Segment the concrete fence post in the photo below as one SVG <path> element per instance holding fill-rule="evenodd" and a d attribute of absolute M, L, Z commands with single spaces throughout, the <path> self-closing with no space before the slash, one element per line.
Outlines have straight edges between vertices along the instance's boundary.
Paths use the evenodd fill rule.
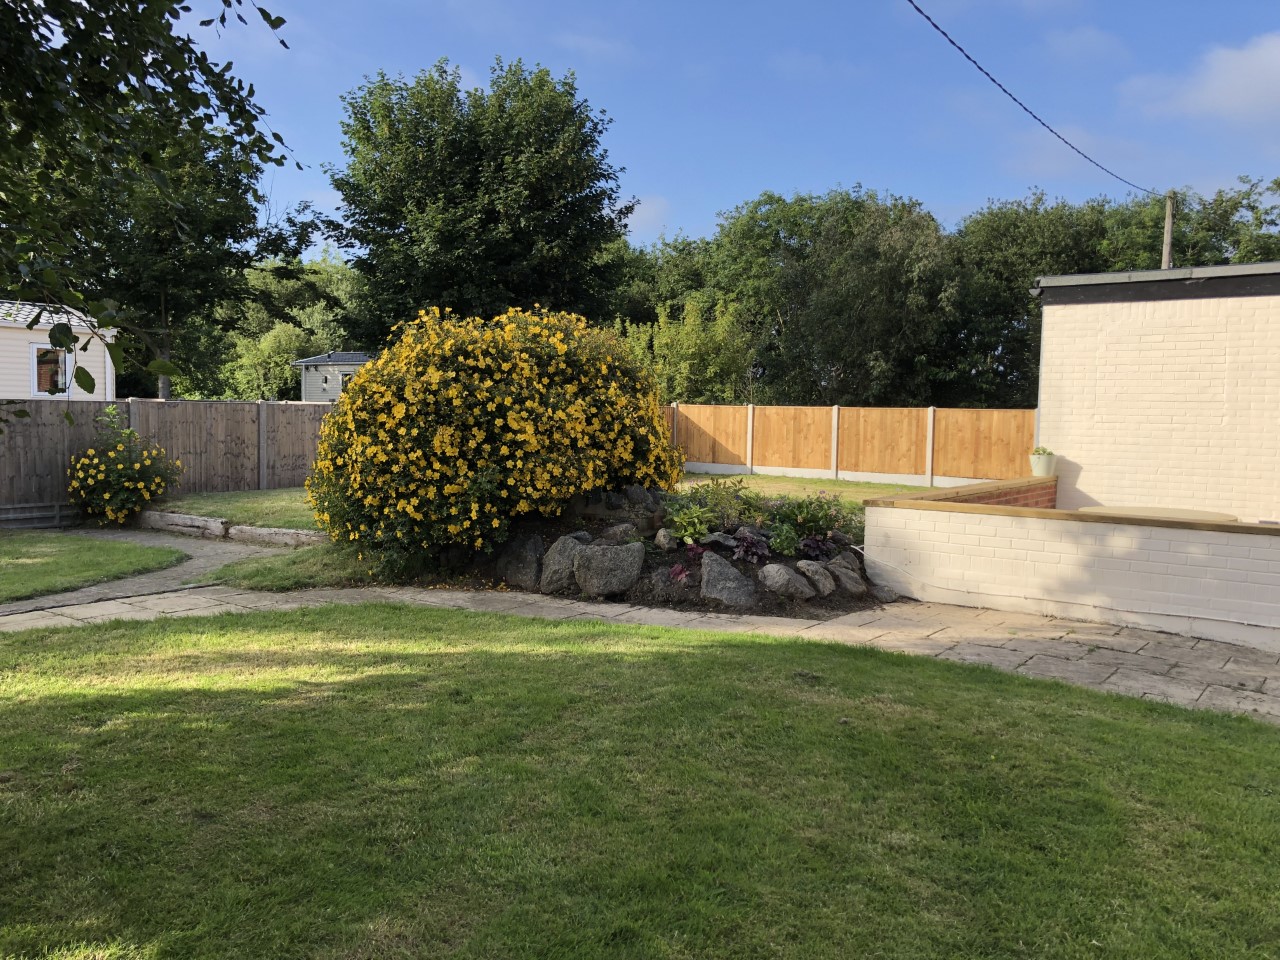
<path fill-rule="evenodd" d="M 747 474 L 754 474 L 754 414 L 755 408 L 754 404 L 746 404 L 746 443 L 745 466 Z"/>
<path fill-rule="evenodd" d="M 672 406 L 673 417 L 672 418 L 672 441 L 673 445 L 679 448 L 679 405 L 678 401 L 673 401 Z"/>
<path fill-rule="evenodd" d="M 256 411 L 257 415 L 258 486 L 259 491 L 268 489 L 267 454 L 266 448 L 267 444 L 267 438 L 265 426 L 265 401 L 260 399 L 257 403 Z"/>
<path fill-rule="evenodd" d="M 936 407 L 931 406 L 928 408 L 927 423 L 926 459 L 926 476 L 928 486 L 934 487 L 934 458 L 935 436 Z"/>
<path fill-rule="evenodd" d="M 831 475 L 833 479 L 838 479 L 839 473 L 838 465 L 839 423 L 840 409 L 839 405 L 833 405 L 832 410 L 831 435 Z"/>
<path fill-rule="evenodd" d="M 131 397 L 126 399 L 126 424 L 129 429 L 135 429 L 134 412 L 134 398 Z"/>

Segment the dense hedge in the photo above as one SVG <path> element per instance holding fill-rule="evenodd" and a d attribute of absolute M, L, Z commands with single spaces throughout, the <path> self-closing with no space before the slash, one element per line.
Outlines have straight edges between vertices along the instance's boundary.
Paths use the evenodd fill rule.
<path fill-rule="evenodd" d="M 638 367 L 613 332 L 592 328 L 579 316 L 514 309 L 491 320 L 465 319 L 433 309 L 398 328 L 399 340 L 356 373 L 323 423 L 317 460 L 307 486 L 318 520 L 337 541 L 401 553 L 421 553 L 458 543 L 481 549 L 504 541 L 514 518 L 533 513 L 556 515 L 572 495 L 633 482 L 670 489 L 679 478 L 681 458 L 672 445 L 650 376 Z"/>

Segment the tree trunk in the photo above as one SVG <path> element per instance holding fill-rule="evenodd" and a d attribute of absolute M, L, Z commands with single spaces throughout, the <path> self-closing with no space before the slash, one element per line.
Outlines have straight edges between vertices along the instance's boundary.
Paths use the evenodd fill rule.
<path fill-rule="evenodd" d="M 166 374 L 157 374 L 157 397 L 162 400 L 169 400 L 171 396 L 171 384 L 170 377 Z M 162 335 L 160 351 L 160 358 L 169 362 L 171 354 L 170 334 L 166 331 Z"/>
<path fill-rule="evenodd" d="M 161 289 L 160 294 L 160 316 L 162 333 L 161 334 L 160 359 L 167 361 L 171 359 L 171 341 L 166 306 L 165 290 Z M 166 374 L 157 374 L 157 397 L 161 400 L 169 400 L 171 396 L 171 384 L 170 377 Z"/>

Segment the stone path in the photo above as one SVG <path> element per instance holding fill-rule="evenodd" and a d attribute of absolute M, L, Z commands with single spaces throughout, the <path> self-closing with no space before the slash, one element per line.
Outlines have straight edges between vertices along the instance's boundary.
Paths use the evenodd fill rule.
<path fill-rule="evenodd" d="M 188 559 L 174 566 L 144 574 L 111 581 L 57 594 L 0 604 L 0 623 L 15 615 L 55 608 L 64 609 L 95 603 L 162 593 L 180 589 L 188 582 L 236 560 L 282 552 L 281 548 L 275 548 L 223 540 L 206 540 L 135 529 L 88 530 L 63 531 L 60 536 L 84 538 L 86 550 L 92 550 L 96 540 L 125 541 L 145 546 L 154 546 L 180 550 L 188 555 Z"/>
<path fill-rule="evenodd" d="M 286 593 L 261 593 L 220 586 L 179 586 L 184 581 L 239 557 L 278 552 L 273 549 L 219 541 L 200 541 L 141 531 L 71 534 L 180 547 L 193 558 L 173 568 L 44 598 L 0 605 L 0 631 L 171 616 L 290 609 L 327 604 L 385 601 L 549 619 L 591 619 L 614 623 L 771 634 L 845 643 L 963 662 L 1191 707 L 1245 713 L 1280 724 L 1280 654 L 1213 641 L 1118 626 L 931 603 L 904 602 L 861 611 L 826 621 L 647 608 L 621 603 L 598 603 L 515 592 L 474 592 L 403 587 L 305 590 Z"/>

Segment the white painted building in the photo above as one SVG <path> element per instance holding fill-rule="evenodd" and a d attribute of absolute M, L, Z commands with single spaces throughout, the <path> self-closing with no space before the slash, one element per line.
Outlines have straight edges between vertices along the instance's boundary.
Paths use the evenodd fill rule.
<path fill-rule="evenodd" d="M 1280 362 L 1280 263 L 1040 278 L 1043 318 L 1038 438 L 1058 456 L 1056 491 L 1049 497 L 1051 480 L 1023 480 L 868 502 L 866 523 L 866 566 L 874 580 L 918 599 L 1144 626 L 1237 643 L 1280 654 Z"/>
<path fill-rule="evenodd" d="M 361 366 L 372 358 L 362 352 L 333 352 L 294 361 L 290 365 L 301 370 L 301 401 L 306 402 L 335 402 L 343 387 Z"/>
<path fill-rule="evenodd" d="M 0 301 L 0 399 L 57 398 L 84 400 L 115 400 L 115 368 L 102 340 L 90 336 L 94 328 L 92 319 L 77 311 L 48 307 L 26 302 Z M 49 332 L 58 322 L 68 322 L 81 340 L 74 351 L 58 350 L 50 344 Z M 77 367 L 84 367 L 94 377 L 95 387 L 91 394 L 74 383 L 74 372 Z M 114 331 L 102 331 L 101 336 L 108 340 L 113 339 Z"/>
<path fill-rule="evenodd" d="M 1280 262 L 1111 274 L 1047 277 L 1039 281 L 1043 310 L 1038 441 L 1058 454 L 1059 508 L 1153 506 L 1223 512 L 1247 521 L 1280 519 Z"/>

